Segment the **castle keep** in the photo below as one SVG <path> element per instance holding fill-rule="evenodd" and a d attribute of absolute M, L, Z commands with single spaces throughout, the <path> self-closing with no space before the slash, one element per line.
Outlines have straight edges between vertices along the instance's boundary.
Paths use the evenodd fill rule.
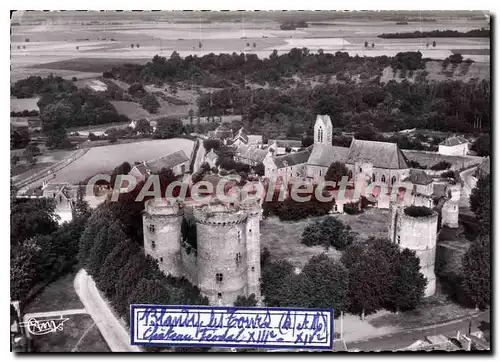
<path fill-rule="evenodd" d="M 145 253 L 159 261 L 160 269 L 165 273 L 177 277 L 185 276 L 193 285 L 197 285 L 202 294 L 208 297 L 211 305 L 233 305 L 238 295 L 247 296 L 253 294 L 260 300 L 260 230 L 261 208 L 259 203 L 250 201 L 237 204 L 224 204 L 217 202 L 200 205 L 185 203 L 175 203 L 168 200 L 150 200 L 146 203 L 143 218 Z M 196 249 L 189 245 L 182 235 L 182 225 L 184 217 L 192 217 L 196 226 Z"/>

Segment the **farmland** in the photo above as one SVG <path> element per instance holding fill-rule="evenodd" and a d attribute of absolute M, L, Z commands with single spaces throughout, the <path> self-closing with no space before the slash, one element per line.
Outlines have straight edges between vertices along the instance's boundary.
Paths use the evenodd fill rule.
<path fill-rule="evenodd" d="M 16 112 L 21 112 L 25 110 L 29 110 L 27 111 L 34 110 L 39 111 L 39 108 L 37 104 L 39 98 L 25 98 L 19 99 L 15 98 L 11 98 L 11 111 Z"/>
<path fill-rule="evenodd" d="M 378 39 L 381 27 L 385 32 L 402 32 L 442 30 L 455 30 L 463 32 L 488 26 L 487 20 L 464 20 L 438 16 L 435 22 L 413 22 L 403 26 L 392 22 L 374 19 L 361 21 L 341 19 L 319 23 L 312 22 L 308 28 L 286 31 L 280 30 L 280 23 L 267 17 L 261 20 L 247 19 L 243 13 L 239 22 L 219 21 L 179 24 L 166 13 L 162 14 L 163 20 L 152 22 L 138 17 L 127 23 L 115 23 L 108 25 L 104 16 L 103 21 L 95 24 L 79 23 L 77 18 L 33 25 L 29 21 L 23 22 L 23 13 L 14 13 L 13 21 L 21 20 L 21 25 L 12 27 L 11 44 L 12 74 L 17 76 L 29 69 L 83 72 L 100 73 L 118 64 L 147 62 L 156 54 L 168 57 L 175 50 L 182 56 L 240 52 L 253 53 L 266 58 L 275 48 L 279 53 L 286 52 L 295 47 L 308 47 L 312 51 L 322 49 L 326 52 L 344 51 L 359 56 L 393 55 L 402 51 L 421 51 L 425 57 L 444 59 L 458 49 L 471 59 L 480 62 L 489 62 L 489 39 L 467 38 L 413 39 Z M 427 48 L 426 42 L 437 41 L 436 47 Z M 365 42 L 369 43 L 371 47 L 365 48 Z"/>
<path fill-rule="evenodd" d="M 115 167 L 124 162 L 129 162 L 132 166 L 135 162 L 150 160 L 179 150 L 183 150 L 189 158 L 193 148 L 193 141 L 185 139 L 169 139 L 167 140 L 154 140 L 123 144 L 98 147 L 93 148 L 83 156 L 58 172 L 52 182 L 56 183 L 61 182 L 77 183 L 87 178 L 99 173 L 112 171 Z"/>

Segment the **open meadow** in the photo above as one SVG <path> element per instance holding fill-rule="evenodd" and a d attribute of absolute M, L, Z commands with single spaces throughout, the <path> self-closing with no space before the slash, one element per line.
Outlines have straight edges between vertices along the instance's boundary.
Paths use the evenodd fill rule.
<path fill-rule="evenodd" d="M 133 166 L 135 161 L 140 162 L 150 160 L 182 149 L 188 157 L 190 156 L 194 145 L 193 141 L 186 139 L 169 139 L 165 140 L 150 140 L 124 144 L 95 147 L 89 150 L 86 154 L 58 172 L 52 183 L 67 182 L 76 184 L 81 181 L 96 174 L 106 172 L 111 172 L 115 167 L 124 162 L 128 162 Z"/>

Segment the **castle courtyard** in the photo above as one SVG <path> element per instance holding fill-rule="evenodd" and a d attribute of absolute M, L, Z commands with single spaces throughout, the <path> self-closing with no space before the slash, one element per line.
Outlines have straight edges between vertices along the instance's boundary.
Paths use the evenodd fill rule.
<path fill-rule="evenodd" d="M 296 221 L 280 221 L 278 217 L 273 216 L 265 219 L 261 222 L 261 251 L 267 246 L 273 259 L 284 259 L 288 261 L 297 268 L 302 268 L 312 256 L 322 253 L 326 250 L 320 246 L 309 247 L 301 244 L 301 237 L 305 228 L 315 220 L 325 217 L 317 217 Z M 331 217 L 336 217 L 346 225 L 350 225 L 353 231 L 357 234 L 356 241 L 362 241 L 367 239 L 372 236 L 377 237 L 387 237 L 388 230 L 389 210 L 381 209 L 369 209 L 358 215 L 335 214 Z M 327 252 L 328 257 L 336 258 L 340 258 L 341 253 L 333 248 L 330 248 Z"/>

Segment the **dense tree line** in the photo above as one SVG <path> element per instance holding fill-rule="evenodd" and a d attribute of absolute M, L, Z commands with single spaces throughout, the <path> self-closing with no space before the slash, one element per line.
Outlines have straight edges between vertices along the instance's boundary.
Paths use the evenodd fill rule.
<path fill-rule="evenodd" d="M 299 274 L 295 273 L 292 265 L 286 261 L 266 259 L 262 267 L 262 292 L 267 306 L 284 306 L 314 308 L 334 308 L 337 316 L 342 310 L 358 314 L 363 318 L 367 314 L 383 309 L 394 311 L 402 311 L 414 309 L 422 300 L 427 280 L 420 272 L 419 260 L 414 251 L 403 249 L 386 239 L 370 239 L 366 244 L 353 244 L 346 249 L 340 261 L 335 261 L 324 254 L 312 257 Z"/>
<path fill-rule="evenodd" d="M 400 33 L 384 33 L 378 36 L 379 38 L 394 39 L 419 38 L 484 38 L 489 38 L 491 34 L 489 30 L 484 28 L 482 29 L 474 29 L 466 32 L 462 32 L 454 30 L 441 30 L 425 31 L 423 32 L 419 31 Z"/>
<path fill-rule="evenodd" d="M 168 59 L 157 55 L 151 61 L 144 65 L 132 64 L 125 64 L 111 69 L 106 76 L 122 80 L 130 84 L 135 83 L 150 83 L 160 85 L 167 83 L 186 81 L 198 85 L 212 87 L 229 87 L 235 84 L 243 85 L 247 82 L 278 84 L 284 80 L 282 78 L 291 77 L 297 73 L 311 76 L 322 75 L 330 76 L 340 73 L 350 72 L 355 73 L 363 73 L 371 76 L 376 75 L 381 75 L 383 68 L 390 65 L 390 58 L 386 56 L 367 58 L 357 56 L 351 57 L 346 52 L 338 52 L 334 54 L 325 53 L 321 50 L 316 53 L 312 53 L 306 48 L 293 48 L 290 52 L 279 55 L 275 49 L 268 58 L 260 59 L 256 54 L 234 53 L 230 54 L 224 53 L 218 55 L 211 53 L 201 57 L 191 55 L 182 58 L 175 50 Z"/>
<path fill-rule="evenodd" d="M 83 191 L 79 190 L 71 222 L 66 222 L 60 226 L 57 225 L 53 200 L 41 199 L 18 199 L 12 201 L 11 226 L 11 270 L 10 275 L 12 300 L 20 300 L 23 305 L 36 286 L 49 283 L 72 269 L 77 262 L 77 256 L 79 248 L 79 241 L 89 214 L 87 203 L 82 199 Z"/>
<path fill-rule="evenodd" d="M 355 84 L 321 84 L 312 89 L 301 87 L 289 90 L 279 90 L 275 88 L 243 89 L 229 88 L 215 92 L 202 94 L 198 100 L 199 112 L 201 116 L 207 116 L 214 112 L 226 115 L 233 113 L 243 115 L 243 125 L 249 133 L 264 134 L 269 138 L 279 138 L 300 139 L 306 135 L 311 136 L 313 132 L 313 125 L 317 114 L 328 114 L 332 120 L 334 128 L 341 128 L 347 131 L 356 131 L 362 127 L 371 126 L 375 132 L 389 132 L 412 128 L 469 133 L 489 129 L 491 116 L 489 108 L 490 100 L 490 81 L 469 80 L 469 82 L 455 81 L 448 81 L 436 83 L 391 81 L 387 83 Z"/>
<path fill-rule="evenodd" d="M 38 76 L 31 76 L 25 79 L 19 80 L 12 85 L 11 86 L 11 95 L 17 98 L 31 98 L 37 95 L 47 94 L 52 93 L 52 94 L 63 93 L 70 93 L 76 89 L 76 88 L 71 81 L 66 80 L 59 76 L 53 76 L 52 74 L 45 78 Z"/>

